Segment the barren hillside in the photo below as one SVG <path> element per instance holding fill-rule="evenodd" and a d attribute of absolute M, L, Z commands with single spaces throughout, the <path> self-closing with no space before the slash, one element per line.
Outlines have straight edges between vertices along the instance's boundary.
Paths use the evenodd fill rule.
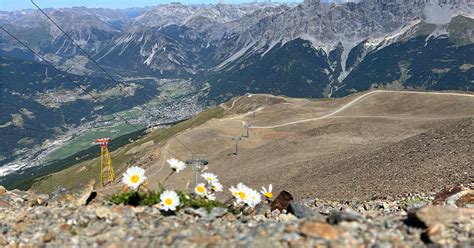
<path fill-rule="evenodd" d="M 205 154 L 209 162 L 209 170 L 219 175 L 226 188 L 241 181 L 258 188 L 271 182 L 277 190 L 286 189 L 298 197 L 322 197 L 330 199 L 353 198 L 370 198 L 376 195 L 433 190 L 441 187 L 446 183 L 473 181 L 474 127 L 474 94 L 416 92 L 370 91 L 339 99 L 319 100 L 295 99 L 265 95 L 247 95 L 234 99 L 212 111 L 220 113 L 213 115 L 207 113 L 208 120 L 201 124 L 199 118 L 203 119 L 203 114 L 182 130 L 172 127 L 172 131 L 177 131 L 176 139 L 164 139 L 159 130 L 140 140 L 113 153 L 119 171 L 123 169 L 125 164 L 137 164 L 146 168 L 151 187 L 160 179 L 164 179 L 171 171 L 164 161 L 171 157 L 177 157 L 182 160 L 191 159 L 191 154 L 181 143 L 186 144 L 194 154 Z M 36 183 L 32 189 L 46 191 L 58 186 L 66 174 L 97 170 L 98 161 L 91 161 L 51 176 Z M 173 177 L 166 184 L 182 188 L 193 180 L 192 170 L 188 170 Z M 235 156 L 235 142 L 232 137 L 246 135 L 245 124 L 251 124 L 248 138 L 242 137 L 239 154 Z M 111 192 L 120 187 L 111 185 L 104 192 Z"/>

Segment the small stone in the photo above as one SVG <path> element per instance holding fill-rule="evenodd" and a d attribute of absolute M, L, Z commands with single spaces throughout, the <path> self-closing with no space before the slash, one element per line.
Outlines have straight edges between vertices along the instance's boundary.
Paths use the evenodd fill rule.
<path fill-rule="evenodd" d="M 276 209 L 271 212 L 271 216 L 272 218 L 276 218 L 281 214 L 280 210 Z"/>
<path fill-rule="evenodd" d="M 465 190 L 469 190 L 469 189 L 463 186 L 458 184 L 459 185 L 454 185 L 446 187 L 435 195 L 433 202 L 434 205 L 445 205 L 446 203 L 446 201 L 449 197 L 454 195 L 460 192 Z"/>
<path fill-rule="evenodd" d="M 466 208 L 474 208 L 474 190 L 469 190 L 469 191 L 462 195 L 455 201 L 455 205 L 459 207 Z"/>
<path fill-rule="evenodd" d="M 295 225 L 290 225 L 292 224 L 288 225 L 287 225 L 284 230 L 285 232 L 292 233 L 297 232 L 298 229 L 297 228 Z"/>
<path fill-rule="evenodd" d="M 84 235 L 91 237 L 91 236 L 95 236 L 101 233 L 103 233 L 104 230 L 106 230 L 108 225 L 106 223 L 102 222 L 92 222 L 92 224 L 88 225 L 87 228 L 84 229 Z"/>
<path fill-rule="evenodd" d="M 442 236 L 444 230 L 444 226 L 441 224 L 437 223 L 427 228 L 426 232 L 425 232 L 426 234 L 432 242 L 437 242 L 435 241 L 439 238 L 438 237 Z"/>
<path fill-rule="evenodd" d="M 60 230 L 66 231 L 70 231 L 72 227 L 72 225 L 68 224 L 62 224 L 59 226 Z"/>
<path fill-rule="evenodd" d="M 328 219 L 328 223 L 333 224 L 338 224 L 344 221 L 361 221 L 361 223 L 364 219 L 360 214 L 350 208 L 347 208 L 343 210 L 345 211 L 338 211 L 334 210 L 330 212 Z"/>
<path fill-rule="evenodd" d="M 267 219 L 264 215 L 260 214 L 258 214 L 252 217 L 254 219 L 252 220 L 259 221 L 263 221 Z"/>
<path fill-rule="evenodd" d="M 207 216 L 208 215 L 208 211 L 207 210 L 203 208 L 198 208 L 198 209 L 187 207 L 189 208 L 185 208 L 184 211 L 185 213 L 190 215 L 197 216 L 202 218 Z"/>
<path fill-rule="evenodd" d="M 228 211 L 226 208 L 212 208 L 211 212 L 208 214 L 214 219 L 219 218 L 225 215 Z"/>
<path fill-rule="evenodd" d="M 0 234 L 0 245 L 5 245 L 6 243 L 6 237 L 2 234 Z"/>
<path fill-rule="evenodd" d="M 144 213 L 146 210 L 144 206 L 139 206 L 132 208 L 132 211 L 138 214 L 139 213 Z"/>
<path fill-rule="evenodd" d="M 281 191 L 280 193 L 271 204 L 271 209 L 272 211 L 277 209 L 281 212 L 283 212 L 283 210 L 287 210 L 290 203 L 293 199 L 292 195 L 289 192 L 285 191 Z"/>
<path fill-rule="evenodd" d="M 53 233 L 47 232 L 49 233 L 44 234 L 42 240 L 44 240 L 42 241 L 46 243 L 51 241 L 55 239 L 55 237 Z"/>
<path fill-rule="evenodd" d="M 224 221 L 225 220 L 229 222 L 234 222 L 238 219 L 237 218 L 234 214 L 230 213 L 226 213 L 228 214 L 224 215 L 223 219 L 224 217 Z"/>
<path fill-rule="evenodd" d="M 0 208 L 9 208 L 10 206 L 10 204 L 4 201 L 0 200 Z"/>
<path fill-rule="evenodd" d="M 321 222 L 305 222 L 301 224 L 300 228 L 300 232 L 306 236 L 318 238 L 322 238 L 330 240 L 334 240 L 338 238 L 338 232 L 334 227 L 329 224 Z"/>
<path fill-rule="evenodd" d="M 429 227 L 437 223 L 445 225 L 453 223 L 470 223 L 474 217 L 474 209 L 468 209 L 460 208 L 445 206 L 428 206 L 408 213 L 408 220 L 412 223 L 427 227 Z"/>
<path fill-rule="evenodd" d="M 278 216 L 278 220 L 285 222 L 287 222 L 297 220 L 297 217 L 295 215 L 291 214 L 281 214 Z"/>
<path fill-rule="evenodd" d="M 47 201 L 49 200 L 49 196 L 45 194 L 40 194 L 39 196 L 38 194 L 37 200 L 37 204 L 41 206 L 43 206 L 47 205 Z"/>
<path fill-rule="evenodd" d="M 91 196 L 95 195 L 93 194 L 97 195 L 94 191 L 95 180 L 90 180 L 85 187 L 82 187 L 82 190 L 79 191 L 75 193 L 71 200 L 73 202 L 78 206 L 87 205 L 90 201 Z"/>
<path fill-rule="evenodd" d="M 97 208 L 95 212 L 98 218 L 103 219 L 111 219 L 112 215 L 112 213 L 110 209 L 106 207 L 101 207 Z"/>
<path fill-rule="evenodd" d="M 289 213 L 291 213 L 297 217 L 298 218 L 306 218 L 314 216 L 318 214 L 313 210 L 305 205 L 295 201 L 291 201 L 289 204 Z"/>
<path fill-rule="evenodd" d="M 0 195 L 2 195 L 6 193 L 7 191 L 4 187 L 0 185 Z"/>

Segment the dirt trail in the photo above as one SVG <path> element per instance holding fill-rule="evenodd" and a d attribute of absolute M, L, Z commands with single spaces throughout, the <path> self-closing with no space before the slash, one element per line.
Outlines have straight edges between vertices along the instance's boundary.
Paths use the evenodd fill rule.
<path fill-rule="evenodd" d="M 269 126 L 253 126 L 249 128 L 256 129 L 268 129 L 282 127 L 306 122 L 319 120 L 327 118 L 332 116 L 350 107 L 361 100 L 371 95 L 378 93 L 390 92 L 394 93 L 413 94 L 421 94 L 440 95 L 463 96 L 470 97 L 474 97 L 473 94 L 454 93 L 446 92 L 447 93 L 441 92 L 427 92 L 405 91 L 398 91 L 380 90 L 376 90 L 364 94 L 358 97 L 329 114 L 320 117 L 312 118 L 296 121 L 294 121 L 282 124 Z M 239 118 L 235 117 L 231 119 Z"/>

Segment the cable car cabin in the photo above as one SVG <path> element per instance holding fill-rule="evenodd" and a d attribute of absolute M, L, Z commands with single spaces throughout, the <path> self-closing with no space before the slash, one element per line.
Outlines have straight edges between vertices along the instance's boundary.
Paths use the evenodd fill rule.
<path fill-rule="evenodd" d="M 103 146 L 107 147 L 109 144 L 111 139 L 109 138 L 100 138 L 102 139 L 97 139 L 96 141 L 99 145 L 99 146 L 103 147 Z"/>

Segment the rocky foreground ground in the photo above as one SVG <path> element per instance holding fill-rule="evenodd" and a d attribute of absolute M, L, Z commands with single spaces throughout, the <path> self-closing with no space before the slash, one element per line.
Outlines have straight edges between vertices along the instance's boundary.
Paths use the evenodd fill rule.
<path fill-rule="evenodd" d="M 381 197 L 368 201 L 343 201 L 337 202 L 318 199 L 301 201 L 285 201 L 284 197 L 280 197 L 273 211 L 269 207 L 260 207 L 245 214 L 231 214 L 225 209 L 215 208 L 209 213 L 202 209 L 182 209 L 174 215 L 166 216 L 153 206 L 139 207 L 110 205 L 107 201 L 95 200 L 84 206 L 85 198 L 78 195 L 64 194 L 40 195 L 27 191 L 7 191 L 0 186 L 0 247 L 159 247 L 163 246 L 186 247 L 206 247 L 210 246 L 227 247 L 419 247 L 427 246 L 458 247 L 474 247 L 474 192 L 472 186 L 459 186 L 449 187 L 436 194 L 407 194 L 396 197 Z"/>

